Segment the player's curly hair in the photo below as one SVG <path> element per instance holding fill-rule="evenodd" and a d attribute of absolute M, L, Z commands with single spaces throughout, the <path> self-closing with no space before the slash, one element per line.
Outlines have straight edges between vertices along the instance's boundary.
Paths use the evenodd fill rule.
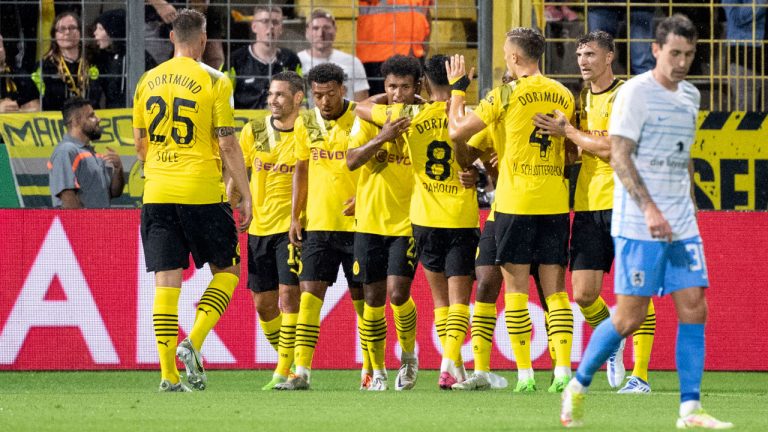
<path fill-rule="evenodd" d="M 431 57 L 426 61 L 425 68 L 425 73 L 431 84 L 439 86 L 448 86 L 449 84 L 445 63 L 449 60 L 447 56 L 440 54 L 438 54 Z"/>
<path fill-rule="evenodd" d="M 597 30 L 588 33 L 579 39 L 577 43 L 577 48 L 587 44 L 591 42 L 596 42 L 599 47 L 604 49 L 609 52 L 615 52 L 615 47 L 614 40 L 613 36 L 606 32 L 601 30 Z"/>
<path fill-rule="evenodd" d="M 295 95 L 298 91 L 305 92 L 304 81 L 296 72 L 292 71 L 283 71 L 276 74 L 271 77 L 271 81 L 279 81 L 288 82 L 290 91 Z"/>
<path fill-rule="evenodd" d="M 307 75 L 307 80 L 310 84 L 315 83 L 322 84 L 330 82 L 336 82 L 340 85 L 344 84 L 345 74 L 341 67 L 332 63 L 324 63 L 311 68 Z"/>
<path fill-rule="evenodd" d="M 406 56 L 398 54 L 388 58 L 381 66 L 381 76 L 385 78 L 390 75 L 400 76 L 401 77 L 412 76 L 415 83 L 421 78 L 422 70 L 419 60 L 412 56 Z"/>
<path fill-rule="evenodd" d="M 536 29 L 525 27 L 517 27 L 507 32 L 506 37 L 508 41 L 516 45 L 522 49 L 524 55 L 530 60 L 537 61 L 540 59 L 544 52 L 546 42 L 544 36 Z"/>

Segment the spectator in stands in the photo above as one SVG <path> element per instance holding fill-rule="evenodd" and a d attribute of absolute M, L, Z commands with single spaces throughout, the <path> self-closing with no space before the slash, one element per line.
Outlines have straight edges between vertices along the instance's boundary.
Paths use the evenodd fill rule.
<path fill-rule="evenodd" d="M 106 208 L 110 206 L 110 199 L 121 196 L 124 186 L 123 166 L 119 155 L 107 146 L 107 154 L 97 154 L 90 142 L 101 138 L 102 131 L 99 123 L 100 119 L 95 113 L 90 102 L 80 97 L 73 97 L 63 103 L 62 113 L 67 132 L 54 150 L 48 165 L 50 171 L 49 180 L 53 206 L 67 209 L 74 208 Z"/>
<path fill-rule="evenodd" d="M 194 2 L 190 1 L 189 6 L 194 9 L 198 10 L 206 16 L 206 32 L 207 38 L 206 45 L 201 61 L 214 69 L 221 70 L 224 65 L 225 61 L 224 47 L 223 40 L 227 38 L 225 31 L 227 29 L 228 9 L 225 3 L 229 2 L 225 0 L 208 0 L 202 1 L 198 0 L 197 4 Z"/>
<path fill-rule="evenodd" d="M 629 19 L 629 38 L 634 40 L 641 39 L 650 40 L 654 38 L 653 26 L 654 6 L 631 6 L 628 17 L 626 17 L 627 7 L 625 1 L 617 0 L 603 0 L 602 3 L 621 3 L 614 6 L 589 6 L 588 11 L 588 23 L 589 31 L 602 30 L 617 38 L 619 31 L 619 25 L 624 19 Z M 655 60 L 651 52 L 650 41 L 631 42 L 629 51 L 630 59 L 630 68 L 633 75 L 640 74 L 653 68 L 655 64 Z M 649 0 L 645 3 L 653 3 L 659 0 Z"/>
<path fill-rule="evenodd" d="M 370 87 L 370 94 L 377 94 L 384 93 L 383 78 L 380 69 L 382 63 L 394 54 L 411 55 L 417 58 L 423 63 L 427 50 L 425 45 L 430 33 L 430 27 L 428 13 L 432 0 L 359 0 L 359 14 L 357 20 L 357 56 L 363 63 Z"/>
<path fill-rule="evenodd" d="M 567 5 L 560 6 L 552 5 L 547 5 L 544 10 L 545 18 L 546 22 L 556 22 L 563 21 L 564 19 L 570 22 L 575 21 L 579 18 L 577 13 Z M 564 0 L 559 0 L 560 3 Z M 554 1 L 550 2 L 554 4 Z"/>
<path fill-rule="evenodd" d="M 726 27 L 726 38 L 729 42 L 730 47 L 726 50 L 728 54 L 729 70 L 728 68 L 731 108 L 733 110 L 746 111 L 750 110 L 757 111 L 762 109 L 758 106 L 762 98 L 763 87 L 761 77 L 753 78 L 760 72 L 766 53 L 764 40 L 766 24 L 767 0 L 723 0 L 724 7 L 727 20 Z"/>
<path fill-rule="evenodd" d="M 369 86 L 363 65 L 357 57 L 333 48 L 336 35 L 336 24 L 335 19 L 328 11 L 317 9 L 312 12 L 306 26 L 306 37 L 310 44 L 310 48 L 299 52 L 298 56 L 301 61 L 302 69 L 307 71 L 317 65 L 328 62 L 336 64 L 344 70 L 345 76 L 346 100 L 361 101 L 367 98 Z M 307 98 L 312 106 L 312 96 Z"/>
<path fill-rule="evenodd" d="M 81 23 L 78 15 L 73 12 L 63 12 L 56 17 L 50 31 L 51 45 L 49 50 L 43 57 L 41 66 L 31 75 L 42 97 L 42 109 L 48 111 L 61 109 L 64 102 L 71 97 L 78 96 L 90 100 L 92 105 L 97 106 L 101 96 L 100 88 L 95 82 L 98 78 L 98 70 L 90 65 L 83 53 L 81 35 Z"/>
<path fill-rule="evenodd" d="M 255 42 L 245 47 L 238 49 L 231 54 L 229 74 L 234 83 L 234 100 L 235 108 L 246 109 L 261 109 L 266 108 L 268 90 L 271 76 L 283 71 L 293 71 L 301 74 L 301 63 L 298 57 L 293 51 L 283 48 L 278 48 L 277 43 L 283 31 L 283 14 L 281 8 L 276 6 L 261 5 L 255 7 L 251 29 L 255 37 Z"/>
<path fill-rule="evenodd" d="M 185 1 L 175 0 L 168 1 L 164 0 L 146 0 L 145 13 L 145 48 L 153 58 L 157 65 L 169 59 L 172 55 L 173 51 L 173 47 L 169 39 L 171 23 L 175 18 L 177 13 L 177 7 L 183 7 L 186 3 Z"/>
<path fill-rule="evenodd" d="M 0 113 L 24 111 L 40 111 L 39 93 L 29 76 L 23 74 L 19 75 L 16 70 L 9 65 L 6 61 L 6 53 L 4 47 L 2 34 L 0 37 Z"/>
<path fill-rule="evenodd" d="M 94 40 L 98 48 L 93 57 L 93 63 L 100 73 L 97 82 L 105 98 L 104 104 L 99 105 L 105 108 L 121 108 L 126 106 L 127 69 L 126 56 L 126 12 L 122 9 L 113 9 L 105 12 L 97 18 L 93 32 Z M 156 66 L 154 58 L 145 51 L 145 66 L 147 70 Z"/>

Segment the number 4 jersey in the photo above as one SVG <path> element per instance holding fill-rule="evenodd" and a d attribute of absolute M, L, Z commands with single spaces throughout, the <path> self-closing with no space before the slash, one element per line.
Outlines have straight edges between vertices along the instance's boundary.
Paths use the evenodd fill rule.
<path fill-rule="evenodd" d="M 499 177 L 496 195 L 496 211 L 507 214 L 530 215 L 561 214 L 569 212 L 568 185 L 564 173 L 564 163 L 565 151 L 563 138 L 538 134 L 533 124 L 533 116 L 538 113 L 549 114 L 556 110 L 563 112 L 567 118 L 572 118 L 574 110 L 574 99 L 570 91 L 558 82 L 540 75 L 528 76 L 493 89 L 480 103 L 474 112 L 487 126 L 499 122 L 504 128 L 504 139 L 496 143 L 499 160 Z"/>
<path fill-rule="evenodd" d="M 445 102 L 431 102 L 421 105 L 406 105 L 398 104 L 386 107 L 386 113 L 379 112 L 380 108 L 374 109 L 374 122 L 381 125 L 390 114 L 392 119 L 406 116 L 411 118 L 411 125 L 408 131 L 404 134 L 412 163 L 415 182 L 410 207 L 411 224 L 436 228 L 474 228 L 479 226 L 476 190 L 463 188 L 459 180 L 460 166 L 456 160 L 453 142 L 449 139 L 448 126 L 448 119 Z"/>
<path fill-rule="evenodd" d="M 148 145 L 144 171 L 146 177 L 143 203 L 207 204 L 221 202 L 226 199 L 222 177 L 222 166 L 217 139 L 214 135 L 214 128 L 235 126 L 232 105 L 232 85 L 226 75 L 188 57 L 176 57 L 145 73 L 139 81 L 134 99 L 133 118 L 133 128 L 146 129 L 148 136 Z"/>

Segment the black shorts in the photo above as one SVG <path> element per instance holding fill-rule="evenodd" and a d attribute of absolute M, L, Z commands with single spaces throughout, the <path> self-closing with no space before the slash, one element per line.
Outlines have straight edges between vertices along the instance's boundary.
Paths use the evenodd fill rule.
<path fill-rule="evenodd" d="M 250 290 L 257 293 L 277 290 L 279 284 L 286 285 L 298 285 L 298 276 L 300 268 L 300 250 L 290 243 L 287 232 L 264 236 L 248 235 L 248 281 L 247 285 Z"/>
<path fill-rule="evenodd" d="M 354 233 L 354 255 L 355 259 L 353 270 L 356 279 L 363 283 L 368 284 L 385 280 L 387 276 L 401 276 L 413 279 L 417 263 L 414 237 L 408 236 L 387 236 L 365 233 Z"/>
<path fill-rule="evenodd" d="M 497 250 L 495 236 L 495 221 L 491 220 L 486 220 L 486 221 L 481 234 L 478 245 L 475 260 L 475 267 L 488 266 L 496 266 L 496 260 Z"/>
<path fill-rule="evenodd" d="M 570 255 L 570 270 L 601 270 L 607 273 L 612 267 L 614 256 L 614 246 L 611 234 L 611 226 L 612 210 L 607 210 L 575 212 L 571 232 Z"/>
<path fill-rule="evenodd" d="M 568 261 L 568 246 L 570 217 L 568 213 L 551 215 L 515 215 L 495 212 L 495 222 L 497 251 L 496 262 L 500 266 L 507 263 L 516 264 L 526 264 L 537 263 L 543 265 L 558 265 L 565 266 Z"/>
<path fill-rule="evenodd" d="M 227 202 L 201 205 L 181 204 L 144 204 L 141 213 L 141 233 L 147 271 L 152 272 L 172 270 L 181 268 L 185 269 L 189 267 L 189 254 L 192 254 L 196 268 L 201 268 L 206 262 L 222 269 L 240 263 L 240 254 L 236 226 L 231 207 Z"/>
<path fill-rule="evenodd" d="M 361 288 L 361 283 L 353 276 L 354 250 L 354 233 L 337 231 L 307 231 L 302 244 L 301 269 L 299 276 L 299 281 L 323 281 L 332 285 L 337 279 L 339 264 L 343 269 L 349 288 Z"/>
<path fill-rule="evenodd" d="M 474 275 L 474 256 L 478 244 L 480 233 L 478 228 L 436 228 L 413 225 L 413 231 L 420 263 L 428 270 L 437 273 L 445 273 L 445 277 Z"/>

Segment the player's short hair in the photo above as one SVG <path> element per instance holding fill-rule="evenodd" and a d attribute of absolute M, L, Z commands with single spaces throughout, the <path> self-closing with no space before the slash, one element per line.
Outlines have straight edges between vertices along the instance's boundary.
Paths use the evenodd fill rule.
<path fill-rule="evenodd" d="M 606 32 L 601 30 L 597 30 L 588 33 L 579 39 L 577 43 L 577 47 L 580 47 L 589 43 L 594 42 L 601 48 L 609 52 L 615 52 L 615 47 L 614 40 L 613 36 Z"/>
<path fill-rule="evenodd" d="M 684 15 L 678 13 L 666 18 L 660 22 L 656 29 L 655 40 L 660 47 L 666 43 L 670 33 L 683 37 L 689 42 L 693 43 L 697 40 L 698 36 L 696 28 L 690 19 Z"/>
<path fill-rule="evenodd" d="M 69 126 L 73 120 L 77 112 L 82 108 L 86 106 L 92 106 L 90 101 L 78 96 L 75 96 L 68 99 L 64 102 L 61 110 L 63 119 L 65 125 Z"/>
<path fill-rule="evenodd" d="M 331 13 L 323 9 L 318 8 L 313 10 L 309 18 L 306 23 L 307 27 L 310 27 L 313 20 L 316 19 L 326 19 L 330 20 L 334 27 L 336 27 L 336 23 L 335 18 Z"/>
<path fill-rule="evenodd" d="M 271 81 L 279 81 L 288 82 L 290 91 L 295 95 L 298 91 L 305 92 L 304 85 L 304 81 L 300 75 L 293 71 L 283 71 L 276 74 L 271 77 Z"/>
<path fill-rule="evenodd" d="M 450 59 L 446 56 L 441 54 L 437 54 L 428 59 L 425 64 L 425 70 L 424 72 L 431 84 L 439 86 L 448 86 L 449 84 L 445 63 Z"/>
<path fill-rule="evenodd" d="M 336 82 L 342 86 L 346 75 L 341 67 L 332 63 L 324 63 L 311 68 L 307 75 L 307 80 L 310 84 L 315 83 L 322 84 L 330 82 Z"/>
<path fill-rule="evenodd" d="M 406 56 L 398 54 L 388 58 L 381 66 L 381 76 L 385 78 L 390 75 L 401 76 L 401 77 L 412 76 L 415 84 L 421 78 L 422 70 L 419 60 L 412 56 Z"/>
<path fill-rule="evenodd" d="M 262 5 L 258 5 L 254 7 L 254 16 L 261 12 L 267 12 L 271 13 L 274 12 L 283 15 L 283 13 L 282 8 L 278 6 Z"/>
<path fill-rule="evenodd" d="M 511 42 L 522 49 L 524 55 L 531 60 L 536 61 L 540 59 L 544 52 L 546 42 L 544 36 L 536 29 L 525 27 L 518 27 L 510 30 L 506 35 L 507 41 Z"/>
<path fill-rule="evenodd" d="M 183 43 L 191 41 L 193 37 L 206 32 L 206 17 L 199 11 L 191 9 L 182 9 L 178 11 L 176 18 L 172 21 L 172 28 L 176 40 Z"/>

